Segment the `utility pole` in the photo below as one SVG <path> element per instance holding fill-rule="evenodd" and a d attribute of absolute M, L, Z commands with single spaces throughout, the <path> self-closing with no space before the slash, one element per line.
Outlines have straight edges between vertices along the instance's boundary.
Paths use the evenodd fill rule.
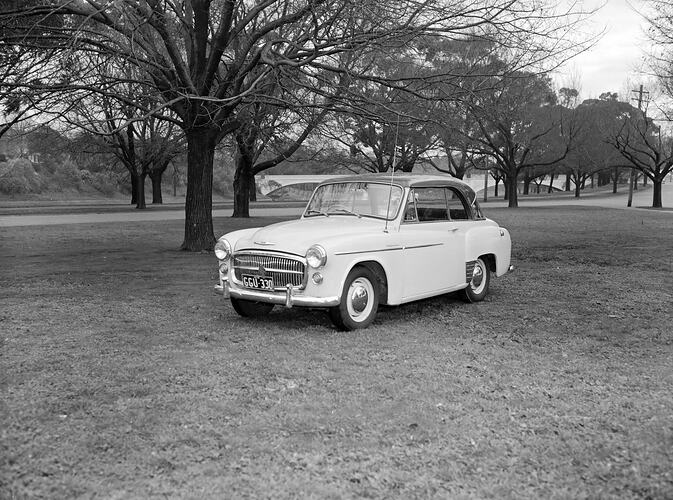
<path fill-rule="evenodd" d="M 488 193 L 487 195 L 488 187 L 488 179 L 490 170 L 487 168 L 484 172 L 485 176 L 484 181 L 483 201 L 487 203 L 488 197 Z M 488 168 L 488 159 L 485 159 L 486 165 Z"/>
<path fill-rule="evenodd" d="M 632 205 L 633 192 L 634 188 L 635 177 L 633 168 L 631 168 L 629 178 L 629 189 L 628 196 L 627 207 L 631 207 Z M 638 106 L 639 111 L 642 111 L 643 94 L 649 94 L 649 92 L 643 90 L 643 86 L 641 83 L 638 90 L 631 91 L 638 94 L 637 100 Z"/>

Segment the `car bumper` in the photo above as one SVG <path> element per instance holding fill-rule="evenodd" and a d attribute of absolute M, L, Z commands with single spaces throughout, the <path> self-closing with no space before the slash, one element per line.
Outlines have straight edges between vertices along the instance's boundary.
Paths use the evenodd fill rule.
<path fill-rule="evenodd" d="M 301 295 L 297 295 L 296 289 L 290 286 L 286 287 L 285 292 L 270 292 L 259 290 L 232 288 L 226 280 L 214 286 L 215 292 L 222 294 L 226 299 L 231 297 L 239 299 L 282 305 L 290 308 L 294 306 L 306 307 L 325 308 L 339 305 L 339 297 L 313 297 Z"/>

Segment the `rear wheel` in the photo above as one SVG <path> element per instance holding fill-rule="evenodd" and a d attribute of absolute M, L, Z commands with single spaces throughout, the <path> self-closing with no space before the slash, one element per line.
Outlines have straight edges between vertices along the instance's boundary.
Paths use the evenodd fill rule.
<path fill-rule="evenodd" d="M 344 330 L 353 330 L 368 327 L 373 321 L 377 312 L 379 301 L 379 286 L 375 274 L 365 267 L 355 267 L 348 275 L 342 292 L 340 304 L 329 309 L 330 318 L 337 328 Z"/>
<path fill-rule="evenodd" d="M 234 309 L 240 316 L 253 318 L 266 315 L 273 309 L 274 305 L 269 303 L 257 302 L 231 297 L 231 303 Z"/>
<path fill-rule="evenodd" d="M 463 291 L 464 299 L 468 302 L 478 302 L 483 300 L 488 293 L 490 281 L 490 270 L 484 259 L 481 257 L 476 260 L 471 280 Z"/>

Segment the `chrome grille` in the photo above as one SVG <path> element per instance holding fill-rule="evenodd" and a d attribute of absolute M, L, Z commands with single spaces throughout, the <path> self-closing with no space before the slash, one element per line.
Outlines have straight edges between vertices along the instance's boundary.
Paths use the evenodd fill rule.
<path fill-rule="evenodd" d="M 265 253 L 241 253 L 233 255 L 233 267 L 235 278 L 240 282 L 244 274 L 248 275 L 268 277 L 273 279 L 274 287 L 279 288 L 285 288 L 287 284 L 297 287 L 304 288 L 304 283 L 305 265 L 303 261 L 290 257 Z"/>
<path fill-rule="evenodd" d="M 466 263 L 466 283 L 470 283 L 472 281 L 474 269 L 476 264 L 476 261 L 471 261 Z"/>

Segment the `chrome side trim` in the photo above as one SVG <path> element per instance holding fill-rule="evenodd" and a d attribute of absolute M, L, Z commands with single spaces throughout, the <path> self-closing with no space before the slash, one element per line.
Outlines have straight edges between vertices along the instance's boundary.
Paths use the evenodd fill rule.
<path fill-rule="evenodd" d="M 444 244 L 442 243 L 432 243 L 434 244 L 417 245 L 404 247 L 403 249 L 412 249 L 425 248 L 438 246 L 442 246 Z"/>
<path fill-rule="evenodd" d="M 351 251 L 348 252 L 344 251 L 340 252 L 335 252 L 335 255 L 352 255 L 366 253 L 383 252 L 403 250 L 405 247 L 399 246 L 391 248 L 373 249 L 369 250 Z"/>
<path fill-rule="evenodd" d="M 339 252 L 335 252 L 335 255 L 353 255 L 357 254 L 370 253 L 383 252 L 404 250 L 413 249 L 426 248 L 438 246 L 442 246 L 444 243 L 434 243 L 430 244 L 421 245 L 405 246 L 400 246 L 389 248 L 385 248 L 365 250 L 345 252 L 346 251 Z"/>

